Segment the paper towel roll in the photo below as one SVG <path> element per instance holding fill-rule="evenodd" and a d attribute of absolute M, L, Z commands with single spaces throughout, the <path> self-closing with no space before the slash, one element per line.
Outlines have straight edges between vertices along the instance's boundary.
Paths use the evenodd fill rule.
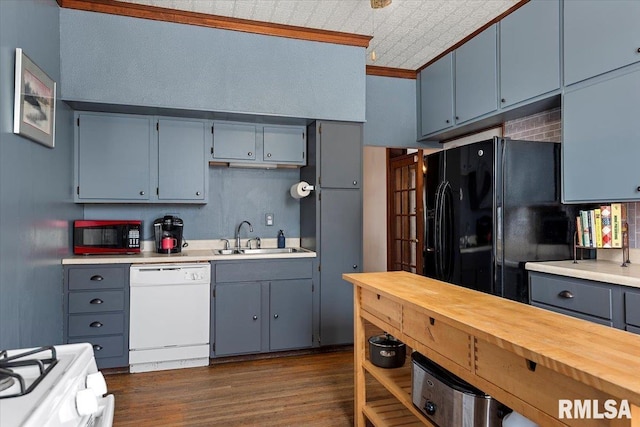
<path fill-rule="evenodd" d="M 310 194 L 310 190 L 305 188 L 309 187 L 309 185 L 307 182 L 303 181 L 300 182 L 291 186 L 290 191 L 291 196 L 296 199 L 300 199 L 304 197 L 306 197 Z"/>

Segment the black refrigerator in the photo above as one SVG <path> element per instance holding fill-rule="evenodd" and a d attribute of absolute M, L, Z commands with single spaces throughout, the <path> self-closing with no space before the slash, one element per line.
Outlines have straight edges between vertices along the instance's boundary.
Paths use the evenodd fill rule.
<path fill-rule="evenodd" d="M 425 157 L 424 202 L 425 221 L 424 252 L 424 274 L 430 277 L 518 301 L 528 303 L 528 279 L 524 266 L 527 261 L 563 260 L 572 258 L 572 242 L 575 207 L 562 205 L 560 201 L 560 144 L 545 142 L 520 141 L 502 138 L 495 138 L 441 151 Z"/>

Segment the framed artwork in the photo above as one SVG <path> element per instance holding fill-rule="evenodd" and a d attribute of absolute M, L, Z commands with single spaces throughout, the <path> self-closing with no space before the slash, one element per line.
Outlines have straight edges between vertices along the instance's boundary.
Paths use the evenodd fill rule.
<path fill-rule="evenodd" d="M 55 129 L 56 83 L 28 57 L 24 54 L 21 48 L 16 48 L 15 75 L 14 123 L 13 132 L 33 140 L 50 148 L 54 148 Z"/>

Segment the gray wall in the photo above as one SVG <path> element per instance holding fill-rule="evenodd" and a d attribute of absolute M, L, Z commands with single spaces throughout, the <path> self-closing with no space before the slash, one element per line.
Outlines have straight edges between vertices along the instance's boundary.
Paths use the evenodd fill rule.
<path fill-rule="evenodd" d="M 300 237 L 300 216 L 299 201 L 289 195 L 290 186 L 299 181 L 300 169 L 286 169 L 268 170 L 209 167 L 209 202 L 205 205 L 95 205 L 85 204 L 84 217 L 88 219 L 142 219 L 144 223 L 144 240 L 153 240 L 152 221 L 166 214 L 177 215 L 184 220 L 184 233 L 186 239 L 208 240 L 234 237 L 234 232 L 240 222 L 246 219 L 252 223 L 254 232 L 247 236 L 247 229 L 243 228 L 242 237 L 276 238 L 279 229 L 283 229 L 286 237 Z M 265 223 L 265 213 L 274 213 L 274 225 L 267 227 Z"/>
<path fill-rule="evenodd" d="M 282 38 L 74 10 L 61 9 L 61 52 L 62 96 L 64 100 L 215 112 L 222 112 L 363 122 L 365 118 L 365 48 Z"/>
<path fill-rule="evenodd" d="M 366 76 L 366 122 L 364 126 L 364 145 L 388 147 L 410 147 L 423 148 L 424 144 L 416 142 L 417 137 L 416 92 L 416 80 L 376 76 Z"/>
<path fill-rule="evenodd" d="M 50 149 L 12 133 L 15 48 L 19 47 L 55 81 L 60 82 L 59 37 L 59 8 L 54 0 L 0 0 L 0 255 L 0 349 L 62 343 L 62 270 L 60 259 L 69 253 L 70 241 L 69 225 L 71 220 L 81 216 L 82 208 L 72 203 L 72 113 L 64 103 L 57 102 L 55 148 Z"/>

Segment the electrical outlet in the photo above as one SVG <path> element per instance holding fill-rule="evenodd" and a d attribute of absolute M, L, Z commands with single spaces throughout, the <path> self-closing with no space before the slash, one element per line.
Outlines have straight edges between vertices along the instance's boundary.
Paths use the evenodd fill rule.
<path fill-rule="evenodd" d="M 265 216 L 265 222 L 266 226 L 273 226 L 274 224 L 274 214 L 272 213 L 266 213 Z"/>

